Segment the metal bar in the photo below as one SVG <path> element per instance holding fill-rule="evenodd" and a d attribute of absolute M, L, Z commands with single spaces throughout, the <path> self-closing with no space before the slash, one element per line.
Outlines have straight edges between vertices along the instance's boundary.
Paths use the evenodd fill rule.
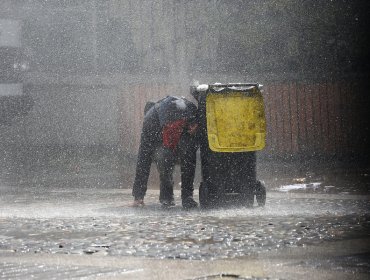
<path fill-rule="evenodd" d="M 231 87 L 236 86 L 234 87 L 240 86 L 238 87 L 243 86 L 252 86 L 257 87 L 261 86 L 260 84 L 256 83 L 244 83 L 246 84 L 240 83 L 232 83 L 228 84 L 211 84 L 207 86 L 212 87 Z"/>

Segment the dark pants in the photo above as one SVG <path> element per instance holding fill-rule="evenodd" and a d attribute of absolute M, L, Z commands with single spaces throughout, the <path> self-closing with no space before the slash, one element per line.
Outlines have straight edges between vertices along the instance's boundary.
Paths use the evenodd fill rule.
<path fill-rule="evenodd" d="M 173 186 L 174 188 L 173 174 L 175 166 L 178 161 L 177 157 L 173 157 L 173 152 L 167 148 L 161 146 L 156 149 L 154 156 L 154 160 L 156 164 L 160 179 L 160 194 L 159 199 L 161 203 L 165 202 L 174 201 Z"/>
<path fill-rule="evenodd" d="M 181 197 L 182 199 L 193 196 L 194 187 L 193 186 L 194 177 L 196 162 L 196 147 L 191 147 L 188 145 L 181 145 L 181 140 L 179 147 L 176 153 L 169 149 L 161 146 L 156 149 L 154 156 L 154 160 L 156 163 L 160 178 L 160 196 L 159 198 L 160 202 L 170 201 L 174 200 L 173 195 L 174 183 L 173 178 L 173 174 L 176 164 L 180 165 L 181 175 Z"/>
<path fill-rule="evenodd" d="M 196 137 L 187 134 L 183 134 L 175 152 L 167 148 L 163 147 L 161 139 L 161 130 L 157 115 L 154 110 L 148 112 L 145 116 L 142 130 L 137 162 L 135 179 L 133 187 L 133 196 L 137 199 L 143 199 L 146 193 L 151 164 L 153 160 L 156 162 L 158 171 L 160 175 L 160 201 L 168 200 L 169 201 L 173 200 L 173 172 L 176 163 L 180 164 L 181 168 L 181 197 L 185 198 L 193 195 L 193 185 L 196 162 L 196 156 L 197 144 Z"/>

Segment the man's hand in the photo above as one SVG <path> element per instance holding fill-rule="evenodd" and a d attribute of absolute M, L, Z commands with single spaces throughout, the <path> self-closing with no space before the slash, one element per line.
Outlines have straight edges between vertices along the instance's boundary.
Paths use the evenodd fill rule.
<path fill-rule="evenodd" d="M 188 128 L 188 132 L 190 135 L 194 135 L 196 132 L 198 128 L 198 124 L 196 123 L 191 123 L 193 124 L 189 124 Z"/>

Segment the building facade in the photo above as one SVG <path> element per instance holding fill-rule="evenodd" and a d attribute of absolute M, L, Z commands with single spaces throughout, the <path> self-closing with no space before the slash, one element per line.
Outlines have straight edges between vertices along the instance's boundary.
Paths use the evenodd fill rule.
<path fill-rule="evenodd" d="M 157 99 L 169 94 L 188 96 L 189 85 L 197 81 L 202 83 L 225 82 L 259 82 L 266 85 L 265 98 L 270 130 L 266 154 L 291 154 L 296 152 L 294 129 L 280 129 L 279 119 L 290 111 L 278 105 L 277 101 L 287 99 L 286 92 L 278 86 L 291 85 L 292 81 L 314 86 L 327 81 L 343 81 L 345 77 L 368 73 L 368 66 L 363 60 L 369 55 L 363 47 L 366 41 L 364 31 L 368 20 L 362 12 L 370 5 L 363 1 L 344 1 L 332 3 L 285 0 L 276 1 L 268 0 L 260 1 L 218 0 L 196 1 L 174 0 L 100 0 L 3 0 L 0 4 L 0 18 L 22 21 L 21 44 L 30 65 L 26 88 L 34 99 L 34 108 L 27 116 L 15 121 L 11 126 L 0 126 L 0 142 L 13 145 L 88 146 L 104 145 L 118 147 L 126 153 L 136 153 L 145 102 L 149 99 Z M 333 118 L 338 122 L 342 119 L 349 119 L 345 110 L 336 110 Z M 300 127 L 309 126 L 314 123 L 300 121 Z M 300 150 L 307 152 L 308 144 L 300 144 Z M 290 151 L 281 143 L 290 140 Z M 301 101 L 299 110 L 303 112 L 306 105 Z M 327 90 L 325 94 L 335 96 L 335 91 Z M 298 90 L 290 93 L 291 101 Z M 348 133 L 344 124 L 343 134 Z M 301 132 L 300 143 L 310 139 L 303 140 Z"/>

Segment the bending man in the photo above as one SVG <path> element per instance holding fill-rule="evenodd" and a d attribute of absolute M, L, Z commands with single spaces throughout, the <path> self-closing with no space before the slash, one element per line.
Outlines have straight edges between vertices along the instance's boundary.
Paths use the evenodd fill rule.
<path fill-rule="evenodd" d="M 160 177 L 160 203 L 165 207 L 170 207 L 175 205 L 174 201 L 173 184 L 173 172 L 176 164 L 180 164 L 181 170 L 181 192 L 182 206 L 186 209 L 195 208 L 197 205 L 193 198 L 193 185 L 196 162 L 196 152 L 198 147 L 197 134 L 197 107 L 191 102 L 185 99 L 172 96 L 167 97 L 155 103 L 149 103 L 146 105 L 137 163 L 135 179 L 133 187 L 133 191 L 134 201 L 133 206 L 144 206 L 144 197 L 146 193 L 151 164 L 153 160 L 155 160 Z"/>

